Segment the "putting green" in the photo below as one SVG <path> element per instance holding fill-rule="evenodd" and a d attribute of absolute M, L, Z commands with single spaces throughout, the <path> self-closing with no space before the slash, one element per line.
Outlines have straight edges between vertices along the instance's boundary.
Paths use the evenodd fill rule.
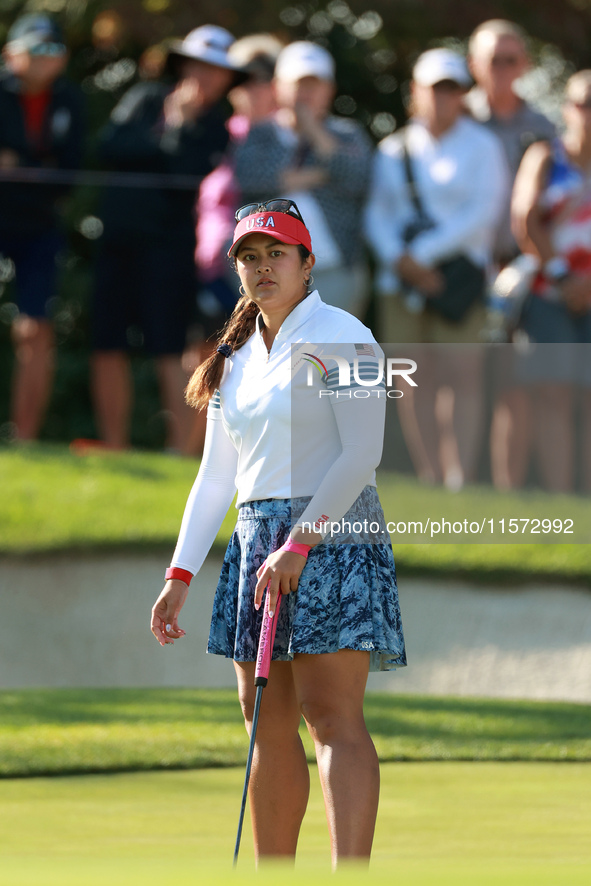
<path fill-rule="evenodd" d="M 0 855 L 2 859 L 2 882 L 10 886 L 101 886 L 173 884 L 277 883 L 299 884 L 305 876 L 307 886 L 324 883 L 329 870 L 329 848 L 317 773 L 313 771 L 311 800 L 301 834 L 300 853 L 294 870 L 273 866 L 254 875 L 252 842 L 247 819 L 237 873 L 232 871 L 231 864 L 243 777 L 242 768 L 62 778 L 0 781 Z M 588 764 L 500 763 L 394 763 L 382 765 L 382 796 L 372 865 L 369 875 L 353 866 L 338 877 L 346 882 L 399 880 L 407 886 L 452 883 L 456 886 L 557 886 L 583 886 L 591 882 L 591 768 Z"/>

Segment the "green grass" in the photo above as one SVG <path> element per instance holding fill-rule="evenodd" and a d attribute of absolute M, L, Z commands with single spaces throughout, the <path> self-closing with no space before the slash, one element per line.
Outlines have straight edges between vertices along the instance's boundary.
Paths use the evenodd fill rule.
<path fill-rule="evenodd" d="M 478 535 L 471 534 L 462 536 L 473 540 L 459 543 L 437 543 L 438 534 L 428 543 L 420 543 L 420 535 L 414 534 L 414 543 L 408 543 L 409 535 L 391 534 L 397 564 L 405 575 L 433 573 L 446 577 L 464 577 L 492 583 L 521 581 L 531 579 L 577 581 L 591 587 L 591 499 L 577 496 L 553 495 L 533 490 L 511 493 L 500 493 L 491 487 L 481 486 L 467 487 L 457 494 L 444 489 L 424 486 L 411 477 L 382 472 L 378 477 L 378 486 L 386 520 L 390 522 L 430 521 L 473 522 L 494 521 L 494 531 L 487 544 L 477 543 Z M 542 520 L 550 517 L 564 520 L 569 516 L 574 522 L 579 543 L 565 544 L 550 541 L 543 533 L 527 535 L 526 518 Z M 516 519 L 519 533 L 509 534 L 509 519 Z M 505 533 L 499 530 L 503 518 Z M 453 540 L 453 533 L 446 536 Z M 533 543 L 523 542 L 529 538 Z"/>
<path fill-rule="evenodd" d="M 247 739 L 235 693 L 231 690 L 156 689 L 43 689 L 0 692 L 0 776 L 8 777 L 93 772 L 219 767 L 245 764 Z M 510 761 L 591 761 L 591 707 L 577 704 L 402 696 L 370 692 L 366 701 L 366 719 L 382 761 Z M 313 747 L 305 729 L 301 729 L 309 759 L 313 759 Z"/>
<path fill-rule="evenodd" d="M 0 449 L 0 473 L 3 493 L 0 502 L 0 554 L 21 554 L 92 549 L 117 549 L 173 545 L 178 532 L 185 502 L 198 469 L 197 461 L 170 457 L 157 453 L 114 453 L 76 458 L 65 446 L 34 445 Z M 229 514 L 221 532 L 223 538 L 229 537 L 233 514 Z"/>
<path fill-rule="evenodd" d="M 63 446 L 34 445 L 0 448 L 0 474 L 2 486 L 0 501 L 0 556 L 72 551 L 162 548 L 169 552 L 176 539 L 184 506 L 199 465 L 195 461 L 142 452 L 75 457 Z M 396 533 L 393 538 L 398 567 L 405 574 L 434 574 L 447 577 L 469 577 L 483 581 L 515 581 L 532 579 L 576 582 L 591 586 L 591 544 L 554 544 L 541 535 L 536 538 L 543 543 L 513 543 L 526 536 L 503 536 L 511 542 L 502 544 L 448 543 L 409 543 Z M 495 538 L 500 538 L 497 521 L 503 517 L 571 517 L 581 537 L 590 540 L 591 526 L 589 499 L 575 496 L 552 496 L 537 492 L 503 495 L 488 487 L 473 487 L 454 495 L 444 489 L 427 488 L 407 476 L 383 472 L 378 483 L 387 521 L 458 519 L 495 519 Z M 225 545 L 236 517 L 232 507 L 218 535 L 217 546 Z"/>
<path fill-rule="evenodd" d="M 244 770 L 234 769 L 53 779 L 8 780 L 0 783 L 0 855 L 2 859 L 2 882 L 9 886 L 129 886 L 259 884 L 323 886 L 329 879 L 329 850 L 324 811 L 316 772 L 313 767 L 310 801 L 301 831 L 296 869 L 275 865 L 254 874 L 252 839 L 248 811 L 237 872 L 231 866 Z M 583 764 L 504 763 L 391 764 L 383 765 L 381 796 L 372 865 L 368 872 L 355 866 L 341 871 L 334 880 L 345 884 L 402 883 L 409 886 L 584 886 L 591 881 L 591 767 Z"/>

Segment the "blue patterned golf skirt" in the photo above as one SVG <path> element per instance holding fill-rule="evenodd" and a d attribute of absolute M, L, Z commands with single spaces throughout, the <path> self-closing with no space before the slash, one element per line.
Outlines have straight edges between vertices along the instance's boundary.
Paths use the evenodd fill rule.
<path fill-rule="evenodd" d="M 352 523 L 365 520 L 381 526 L 380 531 L 371 536 L 372 542 L 358 543 L 361 536 L 353 534 L 337 536 L 313 548 L 299 580 L 298 590 L 282 597 L 272 660 L 291 660 L 296 653 L 321 654 L 346 649 L 370 651 L 370 671 L 387 670 L 407 665 L 397 590 L 394 560 L 382 509 L 375 487 L 367 486 L 342 520 Z M 257 612 L 254 607 L 256 572 L 268 555 L 284 544 L 292 527 L 310 499 L 269 499 L 249 502 L 240 506 L 238 520 L 226 552 L 215 596 L 207 651 L 240 661 L 255 661 L 264 607 Z"/>

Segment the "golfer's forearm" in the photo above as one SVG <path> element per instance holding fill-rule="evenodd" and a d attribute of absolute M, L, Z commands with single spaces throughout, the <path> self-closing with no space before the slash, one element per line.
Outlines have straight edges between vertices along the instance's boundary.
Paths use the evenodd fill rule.
<path fill-rule="evenodd" d="M 208 420 L 203 458 L 199 472 L 186 504 L 178 540 L 172 560 L 171 565 L 188 571 L 195 575 L 201 567 L 216 537 L 218 531 L 235 495 L 235 479 L 237 463 L 237 452 L 225 432 L 221 420 Z"/>
<path fill-rule="evenodd" d="M 186 570 L 194 575 L 198 572 L 211 548 L 221 525 L 234 497 L 235 487 L 233 480 L 199 477 L 194 486 L 187 502 L 176 547 L 170 565 Z"/>
<path fill-rule="evenodd" d="M 372 481 L 374 468 L 365 465 L 360 452 L 349 451 L 342 454 L 328 473 L 297 524 L 297 529 L 301 532 L 296 535 L 296 530 L 292 534 L 294 540 L 313 545 L 317 543 L 308 539 L 317 538 L 322 539 L 328 530 L 329 525 L 337 523 L 341 520 L 367 485 Z"/>
<path fill-rule="evenodd" d="M 373 481 L 374 472 L 381 459 L 383 443 L 385 412 L 384 401 L 377 398 L 352 401 L 335 406 L 335 414 L 341 439 L 342 452 L 327 472 L 322 482 L 298 521 L 297 528 L 292 534 L 294 540 L 313 545 L 307 538 L 326 533 L 325 524 L 339 522 L 365 487 Z"/>

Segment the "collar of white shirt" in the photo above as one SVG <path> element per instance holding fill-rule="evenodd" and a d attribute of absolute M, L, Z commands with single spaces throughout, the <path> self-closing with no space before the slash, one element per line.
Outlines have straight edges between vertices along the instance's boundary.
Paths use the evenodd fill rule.
<path fill-rule="evenodd" d="M 285 340 L 289 341 L 297 329 L 301 327 L 322 304 L 318 291 L 314 290 L 307 297 L 297 304 L 286 318 L 277 333 L 275 341 L 282 344 Z M 262 316 L 259 312 L 256 319 L 256 331 L 254 344 L 257 349 L 261 349 L 265 356 L 268 352 L 262 334 L 263 323 Z"/>

